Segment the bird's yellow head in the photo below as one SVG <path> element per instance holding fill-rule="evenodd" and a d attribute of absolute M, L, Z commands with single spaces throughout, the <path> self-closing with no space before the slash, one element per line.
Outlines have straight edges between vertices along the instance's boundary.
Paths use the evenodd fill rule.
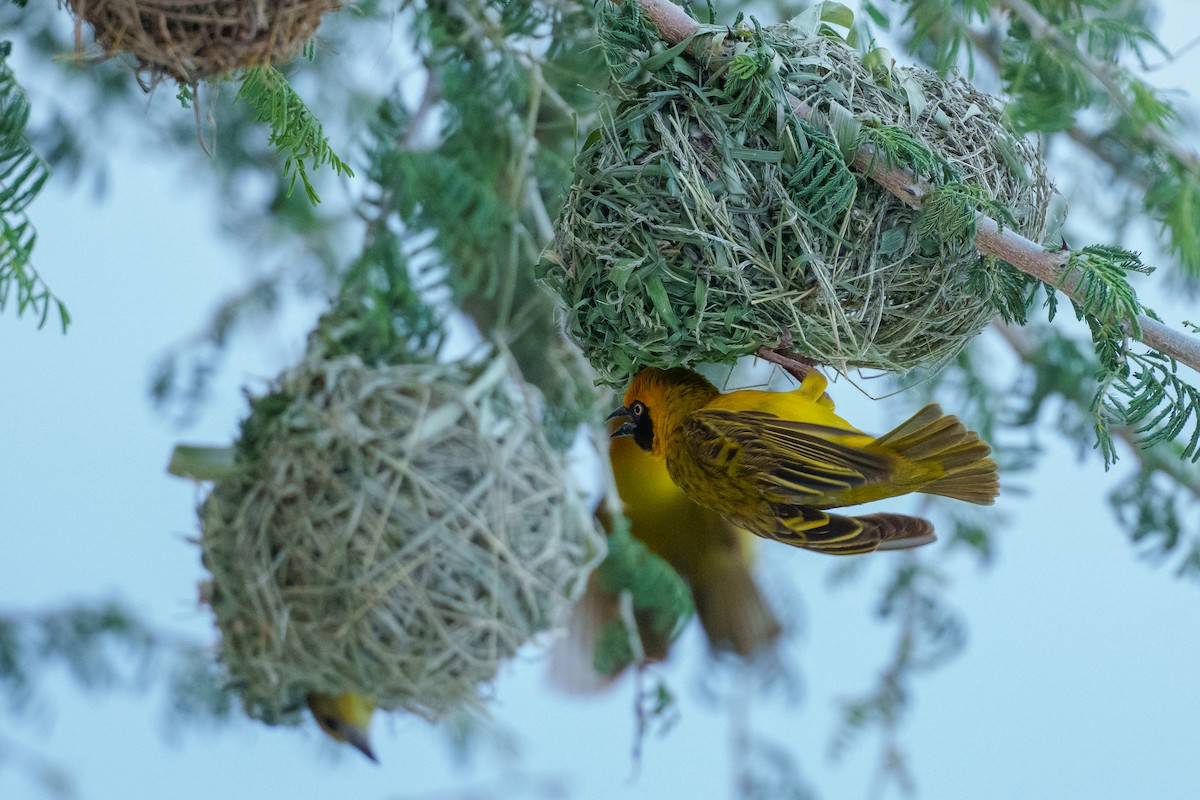
<path fill-rule="evenodd" d="M 631 436 L 642 449 L 660 458 L 665 458 L 670 433 L 678 427 L 686 415 L 703 407 L 719 394 L 715 386 L 702 376 L 686 368 L 660 369 L 648 368 L 640 371 L 632 380 L 625 394 L 623 406 L 612 412 L 607 419 L 623 418 L 627 420 L 612 432 L 611 437 Z"/>
<path fill-rule="evenodd" d="M 374 709 L 374 702 L 361 695 L 349 693 L 334 696 L 315 692 L 307 694 L 306 700 L 311 712 L 321 729 L 334 740 L 352 745 L 373 761 L 378 761 L 372 750 L 369 740 L 369 728 Z"/>

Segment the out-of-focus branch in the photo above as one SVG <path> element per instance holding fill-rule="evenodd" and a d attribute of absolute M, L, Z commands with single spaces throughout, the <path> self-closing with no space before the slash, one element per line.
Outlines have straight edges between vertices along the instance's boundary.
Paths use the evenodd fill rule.
<path fill-rule="evenodd" d="M 991 218 L 981 214 L 977 217 L 976 247 L 979 252 L 996 257 L 1060 290 L 1074 301 L 1080 302 L 1079 279 L 1068 274 L 1066 264 L 1068 254 L 1049 251 L 1010 229 L 1003 229 Z M 864 146 L 855 154 L 854 167 L 911 207 L 920 208 L 929 188 L 925 181 L 916 180 L 909 169 L 887 169 L 872 147 Z M 1125 326 L 1128 333 L 1154 349 L 1200 372 L 1200 341 L 1170 328 L 1143 314 L 1136 318 L 1141 331 Z M 669 0 L 638 0 L 643 10 L 656 25 L 665 42 L 677 44 L 696 34 L 700 25 Z M 807 120 L 817 122 L 818 113 L 804 102 L 788 97 L 793 113 Z"/>
<path fill-rule="evenodd" d="M 1145 190 L 1152 184 L 1148 174 L 1135 168 L 1138 161 L 1128 158 L 1129 150 L 1113 147 L 1114 136 L 1110 133 L 1094 133 L 1078 123 L 1062 131 L 1068 138 L 1113 169 L 1116 174 Z M 970 37 L 974 51 L 982 55 L 995 71 L 999 73 L 1001 60 L 996 37 L 975 30 Z M 1180 160 L 1181 165 L 1193 173 L 1200 175 L 1200 158 L 1193 153 L 1188 153 L 1189 158 Z M 1157 136 L 1152 142 L 1148 135 L 1146 145 L 1157 144 Z"/>
<path fill-rule="evenodd" d="M 1070 56 L 1099 83 L 1125 114 L 1131 115 L 1133 110 L 1122 85 L 1116 77 L 1113 65 L 1099 60 L 1086 51 L 1079 48 L 1038 11 L 1028 0 L 997 0 L 997 6 L 1006 9 L 1025 24 L 1035 40 L 1050 43 Z M 1140 134 L 1155 146 L 1175 159 L 1193 173 L 1200 171 L 1200 163 L 1195 152 L 1186 149 L 1159 128 L 1146 124 Z"/>

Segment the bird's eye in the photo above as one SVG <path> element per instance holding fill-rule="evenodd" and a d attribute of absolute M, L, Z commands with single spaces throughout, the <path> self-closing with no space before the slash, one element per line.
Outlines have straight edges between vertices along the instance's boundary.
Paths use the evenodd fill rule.
<path fill-rule="evenodd" d="M 640 401 L 636 401 L 630 405 L 629 410 L 631 416 L 634 420 L 638 418 L 645 412 L 645 406 Z"/>

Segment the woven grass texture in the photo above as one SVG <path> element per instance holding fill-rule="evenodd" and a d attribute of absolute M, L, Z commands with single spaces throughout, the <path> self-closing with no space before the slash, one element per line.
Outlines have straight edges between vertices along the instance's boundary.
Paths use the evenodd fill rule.
<path fill-rule="evenodd" d="M 950 359 L 996 315 L 996 285 L 1012 267 L 986 260 L 973 249 L 974 209 L 1002 207 L 1012 227 L 1037 242 L 1043 238 L 1047 205 L 1053 192 L 1034 144 L 1011 131 L 997 101 L 958 78 L 945 81 L 924 70 L 875 63 L 869 67 L 839 38 L 789 24 L 725 35 L 727 57 L 705 64 L 656 40 L 646 24 L 621 7 L 602 20 L 601 34 L 613 73 L 610 111 L 576 157 L 575 176 L 542 266 L 544 283 L 564 302 L 567 330 L 605 382 L 620 386 L 639 368 L 728 361 L 791 336 L 796 352 L 839 368 L 866 367 L 901 373 L 919 366 L 936 367 Z M 923 164 L 946 189 L 936 215 L 914 211 L 848 166 L 864 142 L 908 165 Z M 826 124 L 809 124 L 790 113 L 787 95 L 813 106 Z"/>
<path fill-rule="evenodd" d="M 520 385 L 501 358 L 481 372 L 437 364 L 366 368 L 354 355 L 327 361 L 314 356 L 284 377 L 276 391 L 255 402 L 238 447 L 248 468 L 240 477 L 219 482 L 201 507 L 203 560 L 212 574 L 212 605 L 222 637 L 221 656 L 240 689 L 248 714 L 270 722 L 286 721 L 308 691 L 367 693 L 383 709 L 403 708 L 433 720 L 476 701 L 503 662 L 536 633 L 558 623 L 603 553 L 603 538 L 567 479 L 561 455 L 545 443 Z"/>
<path fill-rule="evenodd" d="M 96 39 L 109 56 L 121 52 L 130 54 L 137 62 L 139 72 L 149 85 L 168 75 L 183 84 L 192 85 L 201 80 L 215 79 L 237 68 L 285 62 L 297 56 L 306 42 L 314 35 L 324 13 L 339 9 L 343 0 L 66 0 L 78 19 L 91 23 Z"/>

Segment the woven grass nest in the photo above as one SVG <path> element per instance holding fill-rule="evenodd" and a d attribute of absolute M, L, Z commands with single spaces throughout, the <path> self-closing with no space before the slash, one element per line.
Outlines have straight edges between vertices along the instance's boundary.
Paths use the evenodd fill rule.
<path fill-rule="evenodd" d="M 500 665 L 536 633 L 558 622 L 603 554 L 603 539 L 582 501 L 565 481 L 562 455 L 545 443 L 518 382 L 501 359 L 481 372 L 455 366 L 425 365 L 368 368 L 354 355 L 327 361 L 315 356 L 283 376 L 276 391 L 254 402 L 238 447 L 242 473 L 218 482 L 200 509 L 203 561 L 212 574 L 211 601 L 221 635 L 221 654 L 250 715 L 272 723 L 290 721 L 308 691 L 365 693 L 384 709 L 402 708 L 432 719 L 478 701 L 482 685 L 494 677 Z"/>
<path fill-rule="evenodd" d="M 564 300 L 567 330 L 605 382 L 620 386 L 639 368 L 726 361 L 792 337 L 794 351 L 823 363 L 902 373 L 919 366 L 936 368 L 950 359 L 996 315 L 995 287 L 1011 267 L 985 259 L 973 248 L 973 203 L 967 209 L 967 229 L 949 235 L 848 166 L 862 141 L 920 150 L 937 162 L 940 176 L 998 204 L 1011 214 L 1009 225 L 1036 242 L 1043 238 L 1047 206 L 1053 192 L 1036 147 L 1007 126 L 999 102 L 960 79 L 942 80 L 926 70 L 879 64 L 867 68 L 857 52 L 823 28 L 792 23 L 726 35 L 727 56 L 708 65 L 664 44 L 622 4 L 602 19 L 601 37 L 613 74 L 611 107 L 576 158 L 574 178 L 541 268 L 546 285 Z M 791 113 L 786 94 L 814 107 L 824 123 L 806 123 Z M 758 71 L 754 80 L 740 80 L 731 53 Z"/>
<path fill-rule="evenodd" d="M 215 78 L 237 68 L 284 62 L 296 57 L 316 30 L 324 13 L 339 9 L 343 0 L 66 0 L 78 19 L 87 20 L 94 28 L 96 40 L 110 56 L 120 51 L 132 55 L 151 84 L 166 74 L 187 85 Z"/>

